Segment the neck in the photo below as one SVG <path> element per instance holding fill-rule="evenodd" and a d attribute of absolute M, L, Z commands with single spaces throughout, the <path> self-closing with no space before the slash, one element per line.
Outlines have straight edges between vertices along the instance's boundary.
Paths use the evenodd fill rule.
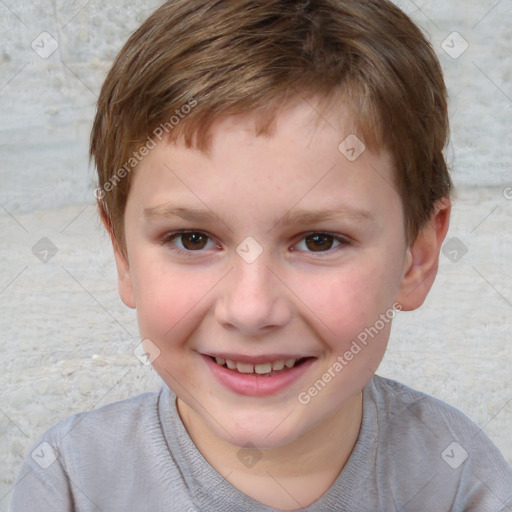
<path fill-rule="evenodd" d="M 200 452 L 213 468 L 236 488 L 261 503 L 283 510 L 289 510 L 307 506 L 319 499 L 330 487 L 343 469 L 357 441 L 362 419 L 362 393 L 359 393 L 331 417 L 299 438 L 284 446 L 260 451 L 261 457 L 256 464 L 247 466 L 243 464 L 239 458 L 241 448 L 225 441 L 217 436 L 194 410 L 178 399 L 177 405 L 180 416 L 191 438 Z"/>

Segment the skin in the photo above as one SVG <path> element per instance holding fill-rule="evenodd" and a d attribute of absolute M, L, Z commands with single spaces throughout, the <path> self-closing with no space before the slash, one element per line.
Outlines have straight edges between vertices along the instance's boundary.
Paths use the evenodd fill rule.
<path fill-rule="evenodd" d="M 362 390 L 381 363 L 389 336 L 390 322 L 306 405 L 297 398 L 335 364 L 337 356 L 345 353 L 359 334 L 372 325 L 398 301 L 404 311 L 421 306 L 436 275 L 440 248 L 449 225 L 450 201 L 439 201 L 431 218 L 411 245 L 406 242 L 401 199 L 393 185 L 392 161 L 388 151 L 371 152 L 368 148 L 352 163 L 337 148 L 350 132 L 350 121 L 343 111 L 324 113 L 320 123 L 314 123 L 314 101 L 300 101 L 281 110 L 272 136 L 254 136 L 254 114 L 219 119 L 213 126 L 211 151 L 207 154 L 180 144 L 160 144 L 142 161 L 133 178 L 125 214 L 126 258 L 114 243 L 120 294 L 126 305 L 137 310 L 141 338 L 150 340 L 160 352 L 152 365 L 178 397 L 178 410 L 188 432 L 205 459 L 236 488 L 263 503 L 285 511 L 315 502 L 333 483 L 346 463 L 356 443 L 362 419 Z M 289 386 L 272 396 L 245 396 L 225 388 L 212 374 L 204 361 L 203 354 L 226 353 L 253 356 L 275 354 L 316 358 L 306 371 Z M 286 218 L 299 210 L 330 209 L 343 204 L 344 208 L 331 219 L 287 224 Z M 211 218 L 194 221 L 156 215 L 168 204 L 207 210 Z M 235 250 L 248 235 L 254 238 L 264 251 L 253 263 L 246 263 Z M 236 455 L 247 442 L 255 446 L 262 457 L 253 467 L 244 466 Z M 180 230 L 200 231 L 211 238 L 194 239 L 169 236 Z M 328 236 L 320 239 L 321 251 L 306 237 L 310 232 L 342 237 L 342 244 Z M 348 210 L 364 210 L 369 218 L 355 218 Z"/>

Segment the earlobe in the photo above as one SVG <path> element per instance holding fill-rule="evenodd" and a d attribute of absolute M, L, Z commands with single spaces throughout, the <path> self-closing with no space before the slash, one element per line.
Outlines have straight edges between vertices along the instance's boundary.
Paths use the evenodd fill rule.
<path fill-rule="evenodd" d="M 128 260 L 119 247 L 116 241 L 113 238 L 112 242 L 114 253 L 118 276 L 118 288 L 120 296 L 125 305 L 135 310 L 136 305 L 132 279 Z"/>
<path fill-rule="evenodd" d="M 421 229 L 416 238 L 407 251 L 404 267 L 404 271 L 397 300 L 405 311 L 417 309 L 423 304 L 432 286 L 437 273 L 440 252 L 442 244 L 448 230 L 451 207 L 451 202 L 447 197 L 437 202 L 433 213 L 427 224 Z"/>

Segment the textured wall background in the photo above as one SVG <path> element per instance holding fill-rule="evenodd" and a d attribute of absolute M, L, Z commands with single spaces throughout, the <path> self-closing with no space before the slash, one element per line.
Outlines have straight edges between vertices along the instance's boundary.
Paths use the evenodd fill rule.
<path fill-rule="evenodd" d="M 96 217 L 93 194 L 94 177 L 87 163 L 87 141 L 99 88 L 114 56 L 132 31 L 159 5 L 154 1 L 40 1 L 0 0 L 0 262 L 0 510 L 6 507 L 19 464 L 36 438 L 59 419 L 158 386 L 158 379 L 132 355 L 139 342 L 134 313 L 123 306 L 117 295 L 114 264 L 108 241 Z M 512 463 L 512 340 L 512 278 L 510 273 L 512 204 L 512 6 L 511 0 L 450 0 L 420 1 L 402 0 L 397 3 L 421 25 L 434 45 L 446 74 L 451 100 L 452 139 L 448 152 L 458 193 L 451 228 L 443 253 L 437 282 L 422 310 L 397 316 L 388 352 L 379 372 L 436 396 L 463 410 L 486 431 Z"/>

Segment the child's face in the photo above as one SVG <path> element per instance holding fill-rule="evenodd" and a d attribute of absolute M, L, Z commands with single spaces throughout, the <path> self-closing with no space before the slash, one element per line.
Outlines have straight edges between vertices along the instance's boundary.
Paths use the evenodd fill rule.
<path fill-rule="evenodd" d="M 239 446 L 249 442 L 260 447 L 277 447 L 293 441 L 341 410 L 359 393 L 375 372 L 383 356 L 389 335 L 393 306 L 411 258 L 406 244 L 401 200 L 395 189 L 390 154 L 375 154 L 366 149 L 353 163 L 337 147 L 350 133 L 348 119 L 332 114 L 315 129 L 312 106 L 304 103 L 281 111 L 274 136 L 254 136 L 254 117 L 229 118 L 214 125 L 211 156 L 177 145 L 160 144 L 144 159 L 134 175 L 125 215 L 127 265 L 117 253 L 122 300 L 137 310 L 141 336 L 156 345 L 160 352 L 153 364 L 163 379 L 185 404 L 196 412 L 218 437 Z M 241 369 L 269 372 L 269 364 L 306 358 L 303 363 L 268 376 L 249 375 L 217 365 L 214 356 L 246 364 Z M 191 235 L 170 237 L 178 230 L 197 232 Z M 362 342 L 366 328 L 367 344 Z"/>

